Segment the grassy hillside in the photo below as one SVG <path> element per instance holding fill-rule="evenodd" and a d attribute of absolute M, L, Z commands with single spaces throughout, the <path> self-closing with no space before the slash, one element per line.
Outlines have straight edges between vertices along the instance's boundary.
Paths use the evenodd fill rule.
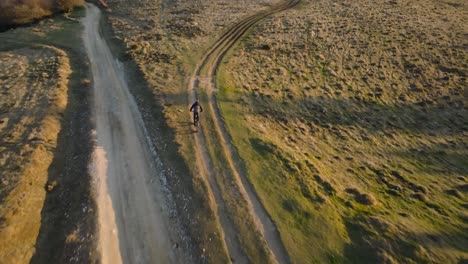
<path fill-rule="evenodd" d="M 77 6 L 81 6 L 84 4 L 84 0 L 15 0 L 2 0 L 0 3 L 0 26 L 28 23 L 40 18 L 50 15 L 56 12 L 64 11 L 68 11 L 72 9 Z"/>
<path fill-rule="evenodd" d="M 467 40 L 463 38 L 466 7 L 462 1 L 441 2 L 428 0 L 415 2 L 401 1 L 343 1 L 316 0 L 303 2 L 300 8 L 280 14 L 260 24 L 224 62 L 219 73 L 218 85 L 221 90 L 217 98 L 237 149 L 247 168 L 251 180 L 278 227 L 294 263 L 428 263 L 456 263 L 468 257 L 467 191 L 468 153 L 466 141 L 467 121 L 466 96 Z"/>
<path fill-rule="evenodd" d="M 60 15 L 36 25 L 13 29 L 0 33 L 0 162 L 0 254 L 0 263 L 69 263 L 75 261 L 81 263 L 96 263 L 96 258 L 94 230 L 95 209 L 89 184 L 91 180 L 87 170 L 91 147 L 88 101 L 90 90 L 88 76 L 87 59 L 82 52 L 81 38 L 82 26 L 76 19 L 84 14 L 83 10 L 73 14 L 75 18 Z"/>

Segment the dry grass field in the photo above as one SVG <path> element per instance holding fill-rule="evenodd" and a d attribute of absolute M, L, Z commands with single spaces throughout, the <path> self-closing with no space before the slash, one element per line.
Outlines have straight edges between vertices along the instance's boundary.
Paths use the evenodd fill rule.
<path fill-rule="evenodd" d="M 90 83 L 84 57 L 81 51 L 81 26 L 78 20 L 69 16 L 59 15 L 40 21 L 36 24 L 0 32 L 0 212 L 0 263 L 69 263 L 73 260 L 82 263 L 89 263 L 96 260 L 93 242 L 94 222 L 94 211 L 90 188 L 90 179 L 87 172 L 89 149 L 89 112 L 87 104 Z M 78 10 L 75 15 L 81 15 Z"/>
<path fill-rule="evenodd" d="M 34 252 L 34 247 L 39 231 L 41 220 L 40 214 L 45 199 L 46 191 L 51 191 L 55 188 L 56 182 L 47 183 L 48 177 L 48 170 L 53 158 L 53 153 L 57 143 L 57 137 L 61 127 L 60 121 L 67 105 L 67 87 L 70 70 L 68 58 L 64 52 L 55 48 L 47 46 L 38 46 L 33 48 L 22 48 L 0 53 L 0 84 L 2 88 L 2 94 L 0 102 L 0 132 L 1 136 L 0 147 L 0 165 L 2 169 L 0 191 L 0 198 L 2 202 L 0 209 L 0 262 L 9 263 L 28 262 Z"/>
<path fill-rule="evenodd" d="M 225 60 L 218 75 L 218 101 L 237 150 L 244 162 L 250 179 L 277 225 L 294 263 L 334 262 L 407 263 L 457 263 L 468 258 L 467 213 L 468 161 L 466 91 L 467 86 L 467 5 L 462 1 L 320 1 L 305 1 L 296 9 L 274 16 L 259 24 Z"/>
<path fill-rule="evenodd" d="M 467 64 L 467 5 L 462 1 L 382 1 L 360 1 L 303 0 L 300 6 L 261 21 L 225 59 L 218 73 L 216 98 L 224 121 L 249 179 L 276 225 L 293 263 L 455 263 L 468 259 L 467 215 L 467 114 L 466 110 Z M 214 263 L 225 260 L 225 250 L 215 245 L 221 240 L 212 198 L 207 198 L 207 184 L 193 165 L 196 161 L 193 132 L 188 119 L 187 83 L 198 59 L 225 29 L 240 18 L 263 9 L 275 1 L 140 1 L 126 2 L 111 0 L 107 2 L 112 10 L 107 17 L 114 39 L 122 47 L 114 49 L 121 60 L 128 63 L 135 60 L 137 71 L 144 76 L 144 86 L 150 86 L 150 100 L 161 106 L 148 110 L 147 116 L 164 116 L 175 142 L 167 147 L 183 157 L 190 177 L 178 179 L 178 184 L 194 191 L 195 203 L 185 209 L 197 231 L 193 235 L 203 258 Z M 209 145 L 212 156 L 216 156 L 216 146 Z"/>

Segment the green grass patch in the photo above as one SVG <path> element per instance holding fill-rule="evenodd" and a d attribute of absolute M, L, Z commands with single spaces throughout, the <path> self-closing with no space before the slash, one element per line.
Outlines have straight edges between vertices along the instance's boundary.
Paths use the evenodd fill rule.
<path fill-rule="evenodd" d="M 220 90 L 217 94 L 222 115 L 226 123 L 236 149 L 247 169 L 247 175 L 249 180 L 253 185 L 259 197 L 277 226 L 284 244 L 293 262 L 302 263 L 335 262 L 341 259 L 340 253 L 343 249 L 345 232 L 341 219 L 333 207 L 328 204 L 312 203 L 301 189 L 300 179 L 312 178 L 312 176 L 297 170 L 297 165 L 276 145 L 263 139 L 265 135 L 259 135 L 248 127 L 244 117 L 250 114 L 248 110 L 252 105 L 242 105 L 246 102 L 241 99 L 242 93 L 237 92 L 241 90 L 230 86 L 226 80 L 227 74 L 222 66 L 218 73 L 217 85 Z M 313 188 L 310 192 L 315 196 Z"/>

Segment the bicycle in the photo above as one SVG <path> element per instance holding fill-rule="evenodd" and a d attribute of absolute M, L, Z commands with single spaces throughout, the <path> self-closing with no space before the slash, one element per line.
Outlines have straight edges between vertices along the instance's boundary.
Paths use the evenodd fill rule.
<path fill-rule="evenodd" d="M 194 121 L 194 125 L 197 129 L 198 128 L 199 122 L 199 113 L 195 112 L 194 113 L 194 118 L 193 116 Z"/>
<path fill-rule="evenodd" d="M 193 112 L 193 119 L 194 123 L 193 123 L 196 128 L 198 128 L 199 122 L 199 109 L 201 113 L 202 111 L 203 113 L 203 109 L 199 103 L 198 99 L 196 99 L 196 100 L 192 105 L 190 108 L 190 112 L 194 111 Z M 198 129 L 197 130 L 198 132 Z"/>

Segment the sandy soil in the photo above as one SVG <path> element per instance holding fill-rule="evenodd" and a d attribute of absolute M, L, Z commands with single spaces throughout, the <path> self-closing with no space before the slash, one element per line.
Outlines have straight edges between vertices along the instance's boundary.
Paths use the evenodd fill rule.
<path fill-rule="evenodd" d="M 70 69 L 68 58 L 62 50 L 48 46 L 37 46 L 33 48 L 18 49 L 0 53 L 0 84 L 2 88 L 0 102 L 0 166 L 2 172 L 0 178 L 0 237 L 0 263 L 17 263 L 29 261 L 35 251 L 34 247 L 41 223 L 41 212 L 47 192 L 52 192 L 57 184 L 56 182 L 48 182 L 48 168 L 52 162 L 54 150 L 56 149 L 58 134 L 61 128 L 61 120 L 67 104 L 67 88 Z"/>

